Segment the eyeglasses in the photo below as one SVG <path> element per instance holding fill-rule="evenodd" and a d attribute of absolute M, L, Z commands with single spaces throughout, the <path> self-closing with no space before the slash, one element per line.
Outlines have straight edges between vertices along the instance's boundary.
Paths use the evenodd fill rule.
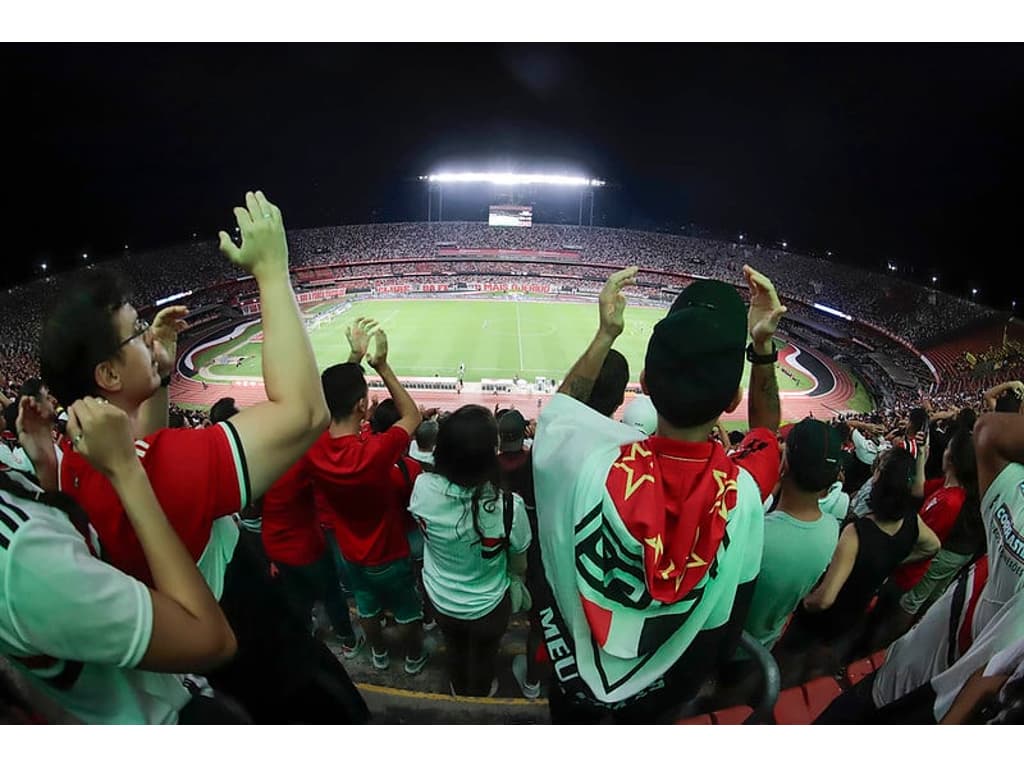
<path fill-rule="evenodd" d="M 150 323 L 141 317 L 137 317 L 133 327 L 133 333 L 128 337 L 119 343 L 119 348 L 128 344 L 137 338 L 147 333 L 150 329 Z"/>

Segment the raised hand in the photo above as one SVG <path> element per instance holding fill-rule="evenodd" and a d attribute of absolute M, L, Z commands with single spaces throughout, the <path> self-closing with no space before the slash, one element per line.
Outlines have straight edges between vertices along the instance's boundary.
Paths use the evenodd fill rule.
<path fill-rule="evenodd" d="M 351 351 L 349 362 L 359 362 L 368 354 L 370 339 L 378 327 L 376 321 L 369 318 L 360 317 L 352 324 L 345 328 L 345 332 Z"/>
<path fill-rule="evenodd" d="M 189 311 L 186 306 L 176 305 L 163 308 L 156 316 L 150 328 L 154 338 L 154 356 L 158 364 L 158 370 L 161 377 L 167 376 L 172 372 L 176 351 L 178 334 L 188 329 L 189 325 L 184 319 Z"/>
<path fill-rule="evenodd" d="M 373 332 L 374 346 L 374 352 L 366 359 L 369 365 L 376 370 L 387 364 L 388 344 L 386 334 L 383 329 L 378 328 Z"/>
<path fill-rule="evenodd" d="M 67 432 L 76 450 L 84 456 L 94 468 L 109 478 L 138 462 L 128 414 L 102 399 L 87 397 L 73 403 L 68 409 L 68 418 Z"/>
<path fill-rule="evenodd" d="M 745 264 L 743 270 L 750 292 L 750 303 L 748 315 L 748 331 L 755 347 L 765 347 L 772 341 L 780 320 L 787 310 L 781 303 L 774 287 L 769 278 Z"/>
<path fill-rule="evenodd" d="M 261 191 L 245 193 L 246 207 L 235 207 L 234 212 L 242 238 L 242 244 L 240 248 L 233 243 L 227 233 L 223 231 L 218 232 L 221 251 L 234 263 L 258 278 L 262 275 L 275 270 L 288 270 L 288 251 L 281 211 L 265 197 Z"/>
<path fill-rule="evenodd" d="M 638 267 L 633 266 L 617 272 L 610 276 L 603 287 L 599 296 L 600 332 L 613 339 L 618 337 L 624 329 L 624 312 L 626 301 L 622 291 L 626 286 L 635 285 Z"/>

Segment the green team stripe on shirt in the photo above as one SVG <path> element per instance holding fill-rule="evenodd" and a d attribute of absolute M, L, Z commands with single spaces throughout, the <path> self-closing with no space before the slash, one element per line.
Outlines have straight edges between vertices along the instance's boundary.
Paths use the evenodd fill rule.
<path fill-rule="evenodd" d="M 251 486 L 243 448 L 235 427 L 227 420 L 218 424 L 226 434 L 235 464 L 236 475 L 239 485 L 240 509 L 243 509 L 249 505 L 251 494 Z"/>

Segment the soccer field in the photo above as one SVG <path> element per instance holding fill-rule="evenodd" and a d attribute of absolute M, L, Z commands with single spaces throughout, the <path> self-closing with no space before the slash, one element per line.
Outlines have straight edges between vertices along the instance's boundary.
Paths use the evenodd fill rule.
<path fill-rule="evenodd" d="M 494 300 L 394 300 L 363 300 L 344 313 L 309 331 L 320 369 L 346 359 L 350 350 L 343 331 L 358 316 L 374 317 L 388 333 L 390 365 L 400 376 L 455 377 L 460 363 L 466 364 L 465 381 L 518 376 L 532 381 L 537 375 L 561 380 L 595 334 L 598 317 L 596 302 L 581 304 L 498 299 Z M 244 336 L 197 355 L 196 362 L 206 378 L 260 376 L 261 344 L 247 341 L 262 329 L 257 323 Z M 638 381 L 652 327 L 666 314 L 664 309 L 626 307 L 626 329 L 614 346 L 629 361 L 630 381 Z M 779 376 L 779 385 L 782 390 L 807 390 L 813 385 L 809 378 L 799 371 L 789 367 L 793 377 Z M 240 364 L 210 365 L 217 357 L 245 358 Z M 749 365 L 744 374 L 744 383 L 748 381 Z"/>

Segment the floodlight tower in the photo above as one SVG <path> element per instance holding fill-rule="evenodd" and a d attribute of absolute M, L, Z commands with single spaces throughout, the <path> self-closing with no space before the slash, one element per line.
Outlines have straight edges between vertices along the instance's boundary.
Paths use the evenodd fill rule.
<path fill-rule="evenodd" d="M 419 176 L 419 180 L 427 183 L 428 190 L 427 201 L 427 212 L 428 222 L 434 221 L 433 192 L 436 187 L 438 200 L 436 221 L 443 221 L 444 190 L 446 186 L 458 184 L 488 184 L 495 187 L 507 188 L 514 192 L 515 188 L 527 186 L 546 186 L 579 189 L 579 206 L 578 225 L 582 226 L 584 218 L 584 204 L 589 198 L 589 211 L 588 226 L 593 226 L 594 202 L 596 189 L 606 186 L 606 181 L 600 179 L 567 175 L 530 173 L 452 172 L 440 172 L 427 175 Z"/>

